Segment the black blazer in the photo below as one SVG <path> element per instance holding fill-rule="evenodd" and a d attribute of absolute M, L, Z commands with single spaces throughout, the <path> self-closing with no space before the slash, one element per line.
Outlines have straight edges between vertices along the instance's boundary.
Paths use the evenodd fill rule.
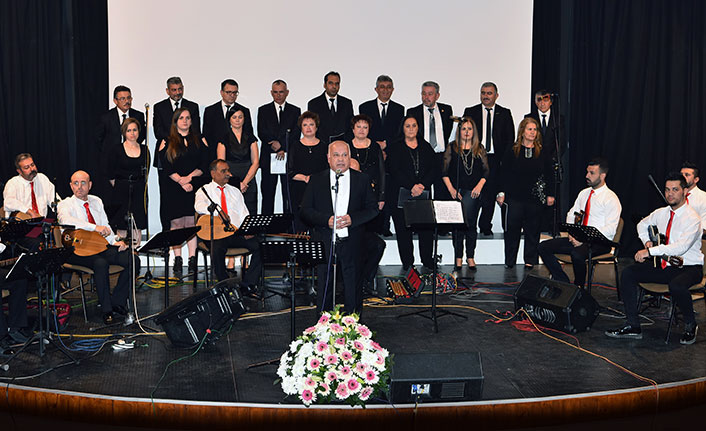
<path fill-rule="evenodd" d="M 512 147 L 515 139 L 515 127 L 510 110 L 501 106 L 496 104 L 495 107 L 492 126 L 492 135 L 494 148 L 494 152 L 498 160 L 502 158 L 508 148 Z M 472 107 L 465 108 L 464 113 L 464 117 L 469 117 L 473 119 L 476 124 L 479 140 L 482 140 L 484 127 L 482 109 L 485 109 L 481 103 Z"/>
<path fill-rule="evenodd" d="M 552 112 L 547 125 L 546 132 L 542 134 L 542 148 L 548 152 L 553 158 L 556 152 L 556 134 L 559 134 L 560 143 L 559 148 L 562 156 L 566 149 L 566 139 L 564 119 L 564 115 L 559 115 L 559 121 L 557 121 L 557 114 L 554 110 Z M 538 111 L 534 111 L 525 115 L 524 118 L 532 117 L 539 123 L 541 132 L 541 117 Z"/>
<path fill-rule="evenodd" d="M 303 220 L 313 226 L 315 234 L 320 238 L 330 238 L 333 230 L 328 227 L 328 222 L 333 213 L 333 205 L 331 197 L 330 169 L 327 169 L 310 177 L 301 205 L 301 216 Z M 363 173 L 350 169 L 351 185 L 347 215 L 351 216 L 351 226 L 347 228 L 350 238 L 361 238 L 365 231 L 365 224 L 377 215 L 377 203 L 368 176 Z"/>
<path fill-rule="evenodd" d="M 301 114 L 301 108 L 286 102 L 281 118 L 278 122 L 276 108 L 273 101 L 258 108 L 257 124 L 258 126 L 258 135 L 261 141 L 260 160 L 260 166 L 263 172 L 269 172 L 270 158 L 272 151 L 269 142 L 274 141 L 279 141 L 285 151 L 289 148 L 285 138 L 289 135 L 289 144 L 296 141 L 300 138 L 300 132 L 297 125 L 298 119 Z"/>
<path fill-rule="evenodd" d="M 117 107 L 114 107 L 103 114 L 100 118 L 96 133 L 97 137 L 97 143 L 100 154 L 106 154 L 112 147 L 120 144 L 122 139 L 121 130 L 121 123 L 117 111 Z M 136 119 L 140 125 L 140 133 L 138 139 L 138 143 L 144 142 L 146 135 L 146 127 L 144 113 L 131 108 L 127 113 L 127 117 Z"/>
<path fill-rule="evenodd" d="M 382 124 L 378 107 L 377 98 L 372 100 L 365 102 L 359 106 L 359 113 L 368 115 L 372 120 L 368 137 L 374 141 L 386 141 L 387 145 L 398 139 L 401 129 L 401 125 L 404 118 L 405 108 L 400 104 L 391 100 L 387 104 L 385 125 Z"/>
<path fill-rule="evenodd" d="M 205 108 L 202 133 L 208 144 L 210 151 L 215 155 L 218 142 L 222 141 L 227 130 L 228 125 L 225 119 L 224 113 L 222 108 L 221 101 L 219 101 Z M 244 120 L 243 129 L 253 135 L 254 135 L 250 110 L 236 102 L 230 109 L 242 109 L 244 113 Z"/>
<path fill-rule="evenodd" d="M 155 148 L 153 154 L 157 154 L 161 141 L 166 140 L 169 134 L 171 126 L 171 121 L 174 113 L 171 99 L 167 98 L 154 105 L 153 124 L 155 139 Z M 180 107 L 188 109 L 192 119 L 192 124 L 191 128 L 199 136 L 201 135 L 200 114 L 198 104 L 182 98 L 180 101 Z M 155 156 L 153 164 L 155 167 L 159 167 L 161 158 Z"/>
<path fill-rule="evenodd" d="M 344 135 L 337 139 L 344 140 L 348 140 L 352 138 L 351 120 L 353 116 L 353 108 L 352 101 L 344 96 L 338 95 L 336 115 L 332 116 L 330 111 L 328 98 L 324 91 L 321 95 L 309 101 L 307 109 L 318 114 L 320 118 L 320 124 L 317 131 L 317 137 L 326 144 L 330 143 L 330 137 Z"/>
<path fill-rule="evenodd" d="M 450 117 L 453 115 L 452 106 L 436 102 L 439 110 L 442 121 L 444 140 L 444 146 L 448 145 L 449 140 L 453 126 L 453 122 Z M 424 134 L 424 114 L 428 114 L 427 108 L 422 104 L 419 105 L 407 110 L 407 115 L 411 115 L 415 117 L 418 123 L 420 134 L 423 138 Z"/>

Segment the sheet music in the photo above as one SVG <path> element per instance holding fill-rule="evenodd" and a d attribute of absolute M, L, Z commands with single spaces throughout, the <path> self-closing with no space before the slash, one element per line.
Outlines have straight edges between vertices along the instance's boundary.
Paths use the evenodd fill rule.
<path fill-rule="evenodd" d="M 463 208 L 460 201 L 433 201 L 433 204 L 436 222 L 440 224 L 464 224 Z"/>
<path fill-rule="evenodd" d="M 285 174 L 287 173 L 286 169 L 287 165 L 287 156 L 286 152 L 282 160 L 277 159 L 277 153 L 272 153 L 270 156 L 270 172 L 273 174 Z"/>

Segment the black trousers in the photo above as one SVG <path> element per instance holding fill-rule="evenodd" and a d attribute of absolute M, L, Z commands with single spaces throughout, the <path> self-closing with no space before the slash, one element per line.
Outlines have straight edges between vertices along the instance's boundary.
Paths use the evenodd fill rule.
<path fill-rule="evenodd" d="M 406 269 L 414 264 L 413 231 L 406 226 L 405 222 L 404 211 L 400 208 L 395 208 L 392 212 L 392 214 L 397 240 L 398 249 L 402 265 Z M 428 268 L 433 268 L 434 263 L 433 254 L 433 229 L 417 229 L 419 247 L 422 264 Z"/>
<path fill-rule="evenodd" d="M 489 176 L 483 190 L 481 197 L 481 210 L 478 222 L 478 226 L 481 232 L 492 232 L 492 220 L 496 204 L 496 197 L 498 185 L 498 177 L 501 155 L 492 154 L 488 154 L 489 172 Z"/>
<path fill-rule="evenodd" d="M 269 171 L 269 163 L 266 172 L 264 168 L 261 171 L 261 181 L 260 188 L 262 196 L 262 205 L 260 214 L 273 214 L 275 210 L 275 195 L 278 181 L 280 182 L 281 188 L 281 197 L 283 205 L 283 213 L 289 213 L 288 207 L 287 190 L 288 183 L 286 175 L 282 174 L 271 174 Z"/>
<path fill-rule="evenodd" d="M 382 258 L 386 245 L 385 241 L 378 236 L 375 232 L 366 231 L 361 249 L 362 274 L 359 281 L 362 286 L 362 282 L 372 282 L 376 276 L 380 261 Z"/>
<path fill-rule="evenodd" d="M 585 243 L 578 247 L 574 247 L 566 237 L 561 237 L 548 240 L 541 242 L 538 247 L 539 254 L 555 280 L 569 282 L 569 277 L 563 270 L 555 254 L 567 254 L 571 256 L 574 275 L 574 284 L 578 286 L 584 286 L 586 279 L 586 262 L 588 258 L 588 247 Z M 611 249 L 605 246 L 595 245 L 592 248 L 592 256 L 608 253 Z"/>
<path fill-rule="evenodd" d="M 462 198 L 462 206 L 467 225 L 462 227 L 454 228 L 452 236 L 454 249 L 455 259 L 462 259 L 464 251 L 464 241 L 466 246 L 466 258 L 474 258 L 474 256 L 477 240 L 477 221 L 480 208 L 481 200 L 482 195 L 477 198 L 471 198 L 471 190 L 460 190 L 459 192 Z"/>
<path fill-rule="evenodd" d="M 5 269 L 0 269 L 0 278 L 3 282 L 0 285 L 0 290 L 7 290 L 11 293 L 8 298 L 9 313 L 7 320 L 2 309 L 2 295 L 0 295 L 0 339 L 4 337 L 8 332 L 8 328 L 17 329 L 26 327 L 28 323 L 26 306 L 28 283 L 27 279 L 22 279 L 9 282 L 3 281 L 9 270 Z"/>
<path fill-rule="evenodd" d="M 640 327 L 638 298 L 640 289 L 638 284 L 642 282 L 661 283 L 668 284 L 670 293 L 672 299 L 683 315 L 685 324 L 695 324 L 695 319 L 692 300 L 689 288 L 701 280 L 703 274 L 701 265 L 693 265 L 680 268 L 668 265 L 665 269 L 655 268 L 651 263 L 633 264 L 626 268 L 621 275 L 620 295 L 624 303 L 627 324 L 633 327 Z"/>
<path fill-rule="evenodd" d="M 362 287 L 359 282 L 360 274 L 360 238 L 350 237 L 346 239 L 336 241 L 336 272 L 343 275 L 344 309 L 346 313 L 360 313 L 362 309 Z M 329 264 L 317 265 L 317 312 L 333 310 L 334 267 Z M 327 262 L 331 263 L 331 242 L 330 238 L 323 240 Z M 340 284 L 336 284 L 336 291 L 341 292 Z"/>
<path fill-rule="evenodd" d="M 75 255 L 71 255 L 67 261 L 72 264 L 84 266 L 93 269 L 94 273 L 94 281 L 103 313 L 112 312 L 113 305 L 126 306 L 129 294 L 129 290 L 131 285 L 131 275 L 129 270 L 130 254 L 129 250 L 119 252 L 118 247 L 110 246 L 104 251 L 96 255 L 83 257 Z M 110 289 L 109 270 L 110 265 L 121 265 L 124 269 L 120 274 L 116 285 L 111 295 Z M 140 268 L 140 262 L 138 257 L 133 255 L 135 274 L 139 274 Z"/>
<path fill-rule="evenodd" d="M 249 250 L 251 254 L 250 259 L 250 264 L 247 270 L 243 273 L 242 282 L 247 285 L 256 285 L 261 274 L 262 264 L 260 248 L 257 239 L 253 238 L 246 239 L 245 237 L 234 233 L 233 235 L 213 242 L 213 255 L 211 260 L 216 278 L 220 281 L 224 280 L 228 278 L 225 261 L 225 256 L 228 248 L 245 248 Z M 206 243 L 210 248 L 210 243 Z"/>
<path fill-rule="evenodd" d="M 538 248 L 540 233 L 540 217 L 543 206 L 539 203 L 530 203 L 514 200 L 506 200 L 507 204 L 507 224 L 504 238 L 505 252 L 505 265 L 515 265 L 519 248 L 521 233 L 524 232 L 524 260 L 526 264 L 538 264 Z"/>

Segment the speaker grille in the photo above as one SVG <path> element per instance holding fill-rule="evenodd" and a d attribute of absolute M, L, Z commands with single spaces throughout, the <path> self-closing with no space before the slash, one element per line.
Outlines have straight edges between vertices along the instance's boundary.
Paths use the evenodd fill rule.
<path fill-rule="evenodd" d="M 440 399 L 455 399 L 464 397 L 465 389 L 465 382 L 447 382 L 442 384 Z"/>

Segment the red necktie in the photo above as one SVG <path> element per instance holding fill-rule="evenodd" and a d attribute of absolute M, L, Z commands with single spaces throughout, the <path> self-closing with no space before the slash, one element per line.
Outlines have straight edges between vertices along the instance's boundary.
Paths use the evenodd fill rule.
<path fill-rule="evenodd" d="M 690 194 L 690 192 L 686 194 L 686 203 L 689 204 L 689 200 L 688 198 Z"/>
<path fill-rule="evenodd" d="M 675 212 L 670 210 L 670 218 L 667 227 L 665 237 L 665 245 L 670 243 L 669 242 L 670 235 L 672 224 L 673 218 L 675 213 L 673 213 Z M 666 268 L 667 264 L 666 260 L 662 259 L 661 265 L 662 269 Z"/>
<path fill-rule="evenodd" d="M 34 183 L 32 182 L 30 183 L 31 189 L 31 200 L 32 210 L 37 213 L 39 213 L 36 197 L 34 190 Z"/>
<path fill-rule="evenodd" d="M 224 187 L 218 186 L 218 187 L 221 191 L 221 207 L 225 214 L 229 214 L 228 213 L 226 198 L 224 191 Z"/>
<path fill-rule="evenodd" d="M 591 205 L 591 199 L 594 193 L 594 190 L 591 190 L 585 206 L 584 215 L 582 223 L 582 225 L 587 226 L 590 213 Z"/>
<path fill-rule="evenodd" d="M 93 217 L 89 208 L 89 203 L 87 202 L 83 204 L 86 210 L 87 218 L 88 222 L 92 224 L 96 224 L 94 217 Z"/>

